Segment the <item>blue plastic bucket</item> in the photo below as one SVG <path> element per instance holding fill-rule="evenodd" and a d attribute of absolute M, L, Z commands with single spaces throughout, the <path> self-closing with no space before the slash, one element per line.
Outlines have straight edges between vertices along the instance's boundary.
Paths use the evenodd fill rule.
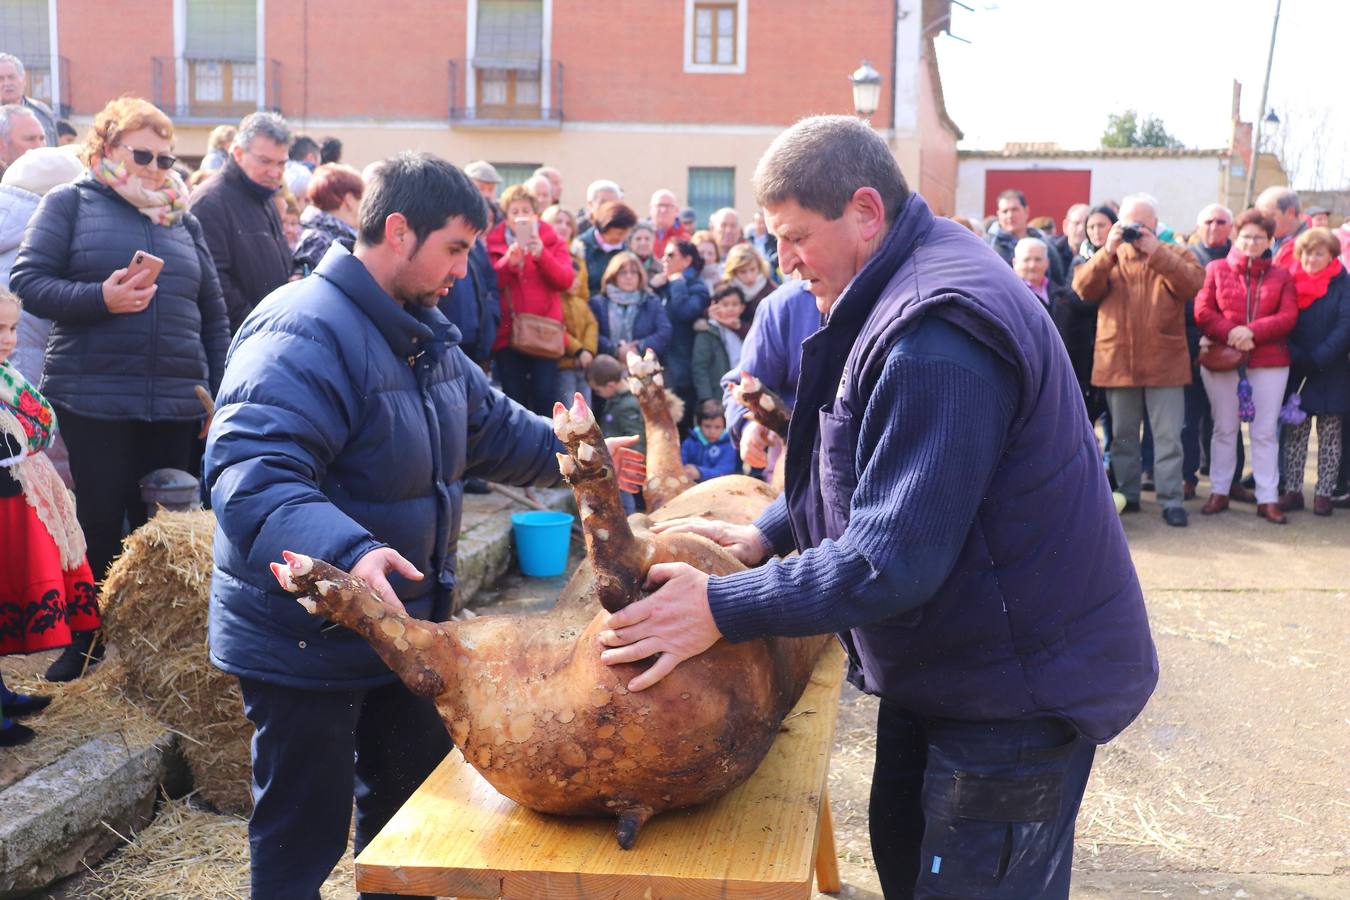
<path fill-rule="evenodd" d="M 563 574 L 567 565 L 573 516 L 567 513 L 551 511 L 528 511 L 513 513 L 511 517 L 519 566 L 524 575 L 532 577 L 551 577 Z"/>

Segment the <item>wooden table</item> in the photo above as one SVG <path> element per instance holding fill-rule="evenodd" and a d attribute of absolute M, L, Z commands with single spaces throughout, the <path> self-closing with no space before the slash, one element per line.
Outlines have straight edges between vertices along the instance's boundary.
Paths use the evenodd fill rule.
<path fill-rule="evenodd" d="M 499 794 L 454 750 L 356 860 L 356 886 L 361 891 L 483 898 L 648 898 L 810 898 L 813 869 L 821 892 L 840 890 L 826 780 L 844 665 L 844 652 L 832 641 L 819 661 L 808 686 L 758 770 L 747 782 L 715 801 L 696 808 L 660 813 L 644 826 L 632 851 L 618 849 L 613 819 L 555 817 L 534 813 Z"/>

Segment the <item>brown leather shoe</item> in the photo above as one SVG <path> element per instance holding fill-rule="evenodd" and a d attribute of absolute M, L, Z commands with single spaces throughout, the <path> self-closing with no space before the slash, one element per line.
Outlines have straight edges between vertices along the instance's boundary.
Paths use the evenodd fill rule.
<path fill-rule="evenodd" d="M 1315 495 L 1313 513 L 1318 516 L 1332 516 L 1334 509 L 1331 498 L 1320 495 Z"/>
<path fill-rule="evenodd" d="M 1233 501 L 1247 503 L 1256 503 L 1256 497 L 1253 490 L 1238 483 L 1232 485 L 1228 497 Z"/>
<path fill-rule="evenodd" d="M 1290 512 L 1301 511 L 1305 509 L 1305 502 L 1301 492 L 1294 492 L 1290 491 L 1281 495 L 1278 500 L 1278 505 L 1279 509 L 1285 512 Z"/>
<path fill-rule="evenodd" d="M 1272 504 L 1258 504 L 1257 509 L 1257 515 L 1262 518 L 1273 524 L 1282 525 L 1287 524 L 1287 518 L 1280 510 L 1278 504 L 1270 503 Z"/>
<path fill-rule="evenodd" d="M 1196 483 L 1188 481 L 1184 481 L 1183 486 L 1183 501 L 1195 499 L 1196 495 Z"/>
<path fill-rule="evenodd" d="M 1220 513 L 1229 509 L 1229 498 L 1225 495 L 1211 493 L 1206 503 L 1201 510 L 1201 514 L 1206 516 Z"/>

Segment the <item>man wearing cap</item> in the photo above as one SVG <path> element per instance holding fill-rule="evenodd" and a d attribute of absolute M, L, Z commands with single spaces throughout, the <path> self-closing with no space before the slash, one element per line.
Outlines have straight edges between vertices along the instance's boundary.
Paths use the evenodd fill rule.
<path fill-rule="evenodd" d="M 483 160 L 477 160 L 467 164 L 463 170 L 473 183 L 488 205 L 492 219 L 487 230 L 491 229 L 504 215 L 497 203 L 497 192 L 503 179 L 492 164 Z"/>
<path fill-rule="evenodd" d="M 1315 206 L 1309 208 L 1306 212 L 1310 227 L 1329 227 L 1330 210 L 1327 207 Z"/>

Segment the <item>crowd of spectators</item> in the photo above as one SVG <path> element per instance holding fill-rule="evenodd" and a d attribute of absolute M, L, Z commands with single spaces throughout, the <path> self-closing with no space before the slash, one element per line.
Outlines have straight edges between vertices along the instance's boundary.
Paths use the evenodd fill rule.
<path fill-rule="evenodd" d="M 198 396 L 219 387 L 231 338 L 258 305 L 287 281 L 310 277 L 326 255 L 348 253 L 360 242 L 362 197 L 371 174 L 343 164 L 340 140 L 298 135 L 279 114 L 261 111 L 211 133 L 207 152 L 193 171 L 175 157 L 173 121 L 148 101 L 126 97 L 108 103 L 82 138 L 26 93 L 22 63 L 0 53 L 0 287 L 12 290 L 16 340 L 6 367 L 43 396 L 60 422 L 43 448 L 74 493 L 94 578 L 103 576 L 126 530 L 145 520 L 137 482 L 156 468 L 197 469 L 206 413 Z M 1202 473 L 1212 482 L 1201 513 L 1220 514 L 1234 501 L 1255 503 L 1258 516 L 1278 525 L 1304 506 L 1303 478 L 1311 432 L 1317 430 L 1317 476 L 1311 508 L 1319 516 L 1350 505 L 1344 442 L 1350 414 L 1350 281 L 1344 272 L 1350 228 L 1330 229 L 1325 210 L 1301 210 L 1296 192 L 1272 187 L 1239 216 L 1218 203 L 1204 207 L 1188 235 L 1159 221 L 1157 200 L 1145 193 L 1069 208 L 1061 223 L 1033 218 L 1024 193 L 1005 190 L 989 222 L 960 220 L 1010 264 L 1059 329 L 1089 419 L 1102 425 L 1104 466 L 1130 514 L 1152 490 L 1169 525 L 1184 527 Z M 509 187 L 495 167 L 482 159 L 463 166 L 487 207 L 489 226 L 473 241 L 466 275 L 448 286 L 437 305 L 458 331 L 461 350 L 511 397 L 539 415 L 578 392 L 595 402 L 608 429 L 636 430 L 640 418 L 622 372 L 628 354 L 655 352 L 666 370 L 666 386 L 683 401 L 683 455 L 691 480 L 744 469 L 769 477 L 782 448 L 782 439 L 747 419 L 729 390 L 744 369 L 792 403 L 802 340 L 821 325 L 808 289 L 778 265 L 777 244 L 759 210 L 745 226 L 735 208 L 719 208 L 702 223 L 669 187 L 654 191 L 640 214 L 613 179 L 593 180 L 575 212 L 563 205 L 563 173 L 548 165 Z M 69 674 L 99 658 L 90 632 L 76 632 L 54 675 Z"/>

